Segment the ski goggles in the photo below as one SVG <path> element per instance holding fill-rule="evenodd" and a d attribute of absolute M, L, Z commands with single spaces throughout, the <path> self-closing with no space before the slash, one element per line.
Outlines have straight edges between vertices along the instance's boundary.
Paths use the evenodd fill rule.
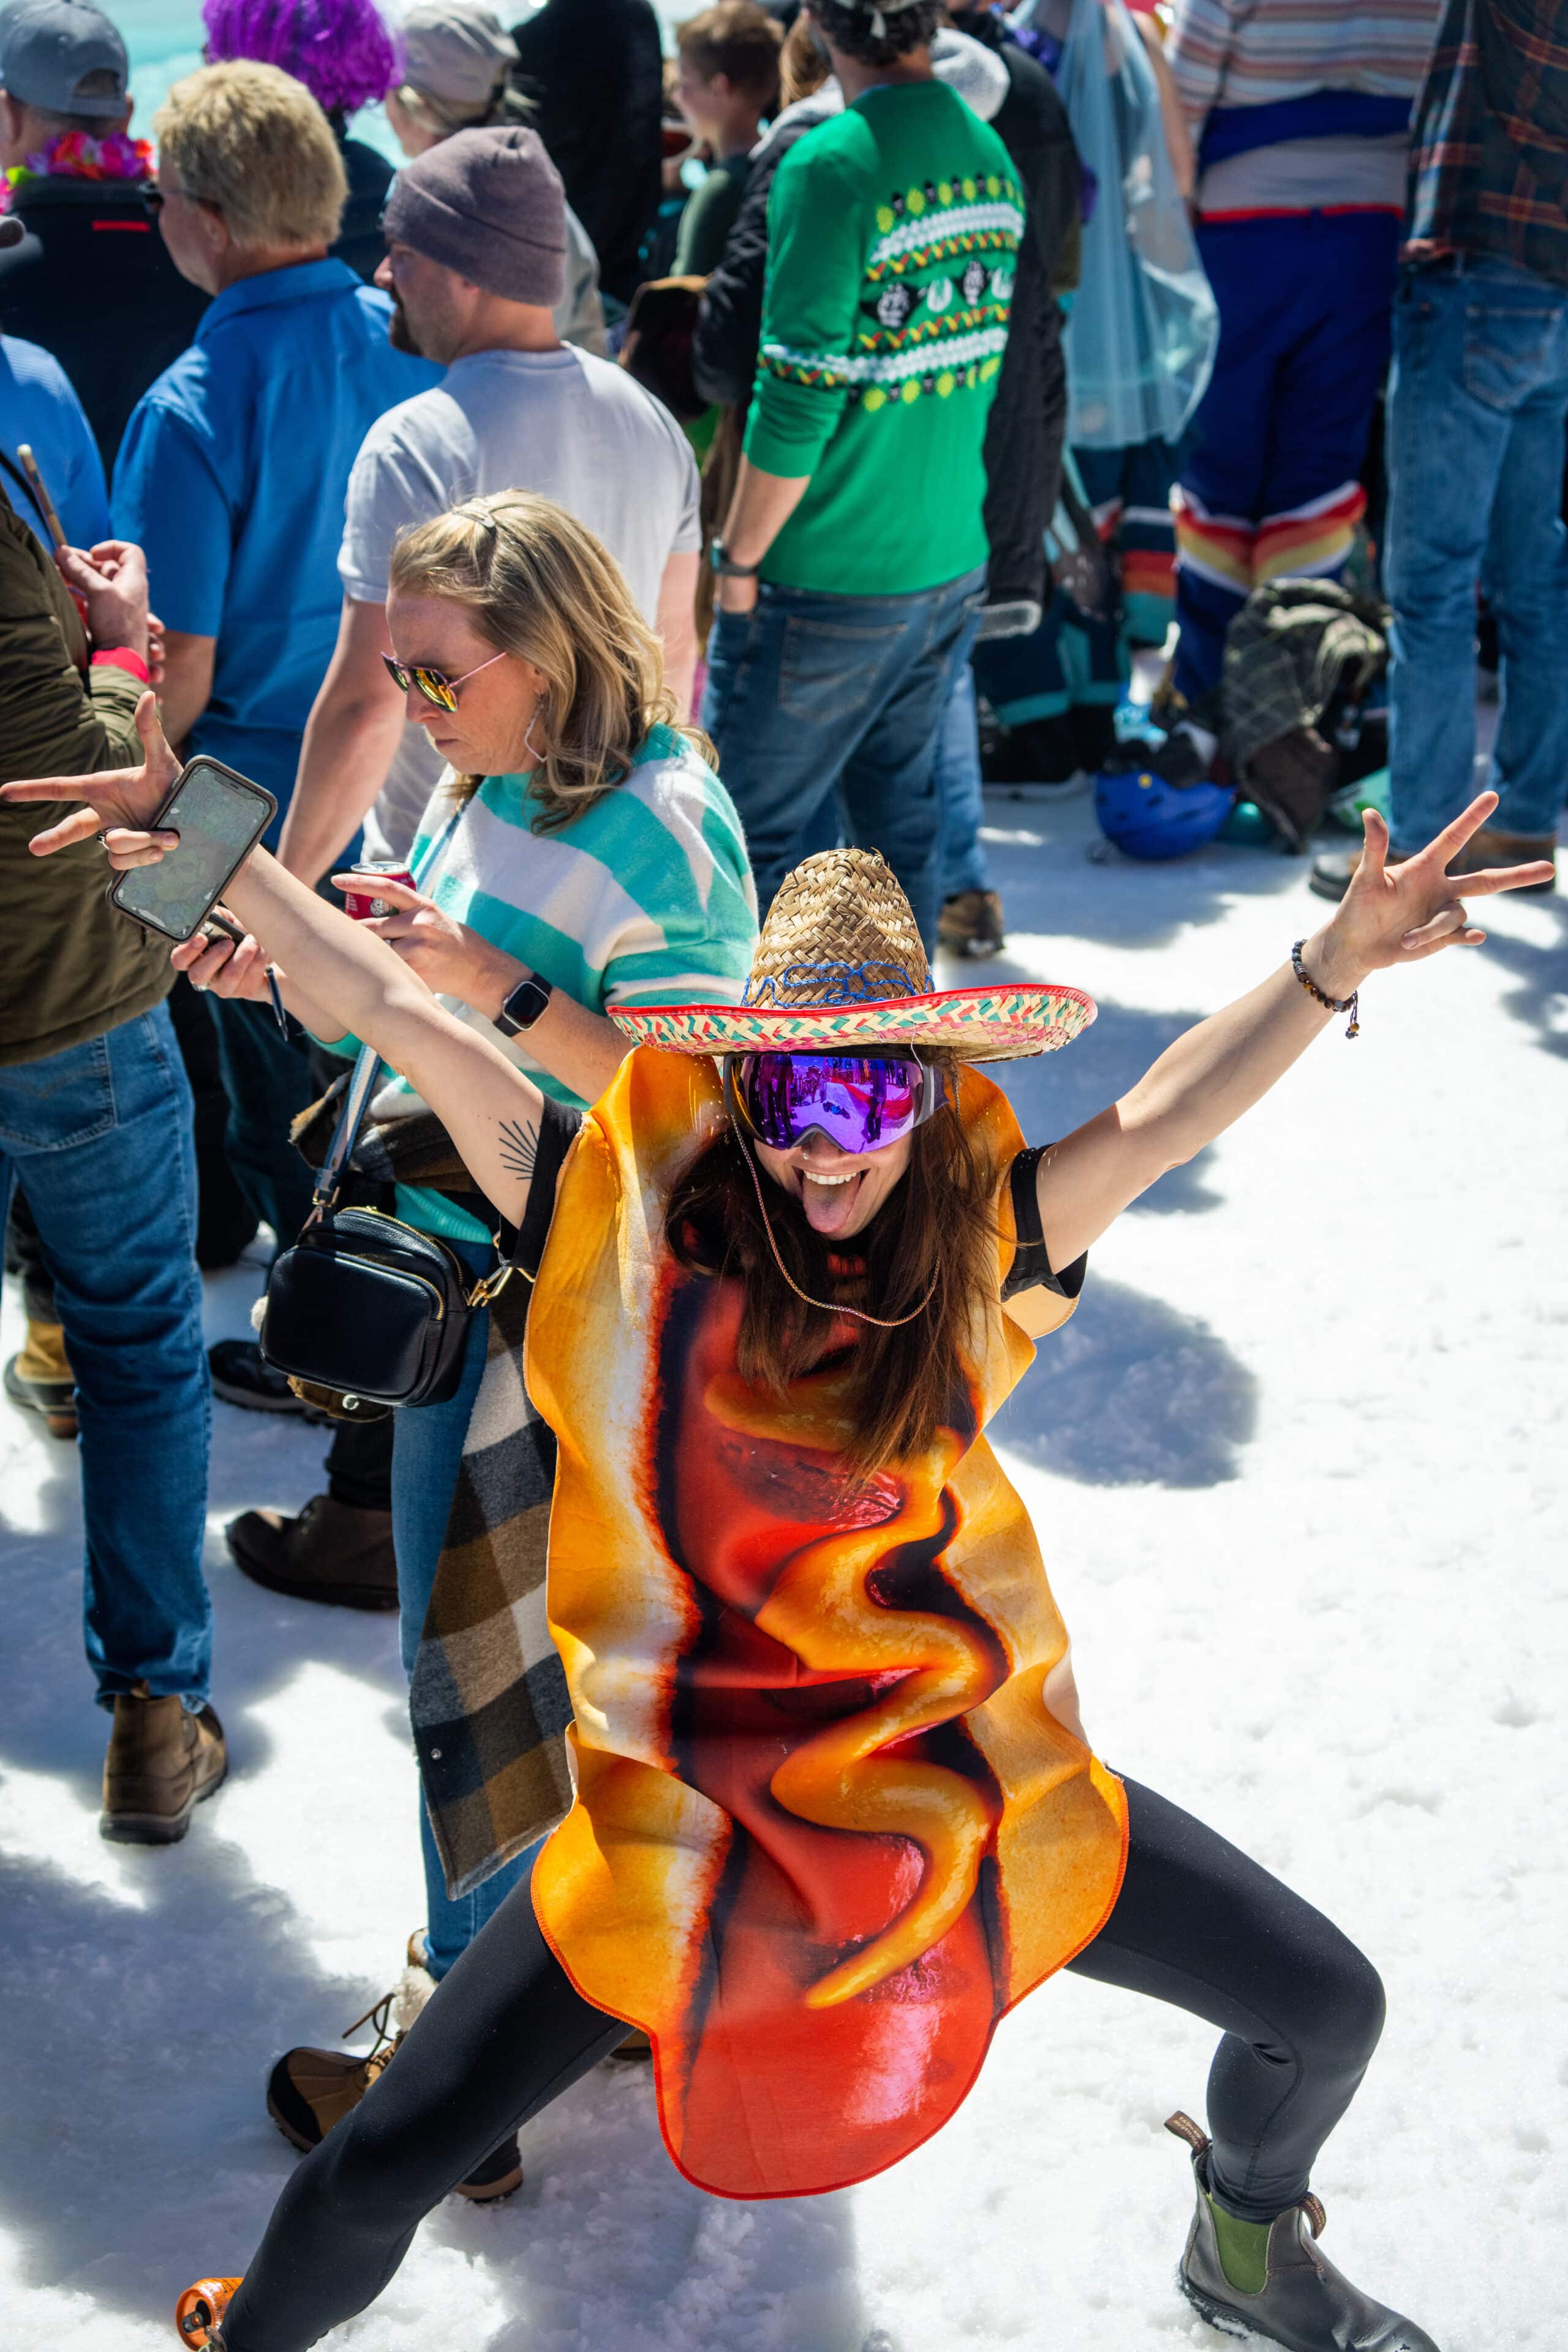
<path fill-rule="evenodd" d="M 726 1057 L 725 1082 L 731 1107 L 759 1140 L 775 1150 L 788 1150 L 816 1131 L 846 1153 L 875 1152 L 905 1139 L 951 1099 L 945 1071 L 911 1055 L 862 1056 L 819 1053 L 763 1053 Z"/>

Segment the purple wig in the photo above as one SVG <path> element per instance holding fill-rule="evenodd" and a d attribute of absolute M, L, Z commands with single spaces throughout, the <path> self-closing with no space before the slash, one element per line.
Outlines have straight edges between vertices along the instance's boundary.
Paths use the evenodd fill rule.
<path fill-rule="evenodd" d="M 350 113 L 384 96 L 398 79 L 398 62 L 391 35 L 373 0 L 205 0 L 202 16 L 207 34 L 206 54 L 211 62 L 244 58 L 275 65 L 303 82 L 327 113 Z"/>

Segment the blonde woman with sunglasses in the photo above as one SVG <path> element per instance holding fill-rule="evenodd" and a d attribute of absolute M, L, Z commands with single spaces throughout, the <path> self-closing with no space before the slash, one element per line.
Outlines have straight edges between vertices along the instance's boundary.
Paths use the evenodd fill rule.
<path fill-rule="evenodd" d="M 497 1044 L 551 1098 L 577 1109 L 600 1097 L 628 1048 L 606 1013 L 655 1002 L 732 1002 L 740 995 L 756 936 L 755 899 L 741 826 L 701 735 L 677 724 L 656 639 L 602 543 L 556 504 L 511 490 L 468 501 L 402 537 L 394 551 L 388 607 L 390 685 L 447 763 L 409 856 L 416 889 L 379 876 L 374 893 L 392 911 L 368 924 L 460 1021 Z M 489 1314 L 475 1317 L 460 1386 L 452 1400 L 397 1415 L 393 1452 L 392 1515 L 405 1665 L 412 1673 L 447 1529 L 459 1465 L 489 1344 Z M 268 2112 L 296 2147 L 311 2147 L 363 2096 L 381 2061 L 342 2049 L 289 2051 L 271 2070 Z M 518 1881 L 519 1861 L 453 1901 L 422 1809 L 428 1912 L 424 1935 L 412 1939 L 399 2018 L 405 2022 Z M 489 1265 L 490 1212 L 429 1183 L 398 1182 L 395 1213 L 447 1242 L 477 1276 Z M 174 953 L 200 988 L 266 1001 L 258 963 L 236 979 L 231 950 L 195 941 Z M 405 1077 L 391 1076 L 374 1098 L 372 1115 L 394 1158 L 427 1107 Z M 283 1000 L 314 1036 L 347 1055 L 358 1046 L 335 1016 L 284 972 Z M 479 2200 L 508 2193 L 519 2178 L 514 2137 L 464 2182 Z M 291 1575 L 347 1574 L 340 1544 L 291 1552 Z M 364 889 L 364 877 L 339 872 L 334 886 Z"/>

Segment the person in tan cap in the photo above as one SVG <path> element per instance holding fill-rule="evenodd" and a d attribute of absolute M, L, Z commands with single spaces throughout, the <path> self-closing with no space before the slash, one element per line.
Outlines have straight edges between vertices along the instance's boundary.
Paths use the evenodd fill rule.
<path fill-rule="evenodd" d="M 1254 1108 L 1335 1020 L 1354 1031 L 1370 976 L 1482 940 L 1446 870 L 1496 805 L 1485 793 L 1413 860 L 1387 866 L 1387 826 L 1369 812 L 1359 874 L 1334 916 L 1245 995 L 1181 1036 L 1122 1098 L 1053 1145 L 1027 1148 L 1005 1093 L 974 1066 L 1066 1046 L 1095 1016 L 1080 990 L 1049 982 L 934 992 L 911 905 L 875 852 L 834 849 L 797 865 L 773 897 L 741 1005 L 655 1002 L 611 1015 L 634 1049 L 580 1120 L 413 984 L 392 955 L 258 854 L 229 887 L 251 973 L 268 957 L 423 1091 L 517 1246 L 529 1281 L 527 1391 L 560 1448 L 543 1562 L 509 1595 L 477 1542 L 427 1622 L 448 1715 L 417 1742 L 434 1832 L 458 1883 L 551 1829 L 531 1868 L 439 1988 L 392 2065 L 285 2189 L 247 2276 L 198 2282 L 178 2306 L 185 2343 L 236 2352 L 302 2352 L 382 2294 L 420 2221 L 489 2143 L 543 2108 L 637 2023 L 652 2037 L 663 2138 L 683 2176 L 715 2195 L 750 2200 L 828 2192 L 875 2176 L 926 2142 L 963 2102 L 1002 2015 L 1062 1968 L 1179 2006 L 1220 2030 L 1205 2129 L 1178 2109 L 1166 2126 L 1190 2148 L 1196 2198 L 1177 2284 L 1204 2318 L 1302 2352 L 1437 2352 L 1427 2332 L 1352 2284 L 1323 2254 L 1311 2170 L 1374 2053 L 1385 2007 L 1376 1969 L 1327 1918 L 1214 1831 L 1100 1761 L 1088 1741 L 1038 1538 L 984 1429 L 1080 1296 L 1089 1250 L 1133 1200 Z M 148 864 L 170 838 L 146 832 L 171 767 L 147 699 L 145 769 L 5 792 L 89 803 L 33 844 L 45 851 L 104 828 L 111 864 Z M 519 1367 L 497 1361 L 479 1400 L 489 1461 L 525 1412 Z M 1539 866 L 1469 876 L 1467 894 L 1529 887 Z M 229 956 L 180 950 L 198 977 Z"/>

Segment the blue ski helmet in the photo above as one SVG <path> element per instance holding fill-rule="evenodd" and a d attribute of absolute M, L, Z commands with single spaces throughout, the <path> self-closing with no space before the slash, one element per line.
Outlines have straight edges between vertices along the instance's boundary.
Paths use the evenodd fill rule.
<path fill-rule="evenodd" d="M 1133 767 L 1123 772 L 1100 772 L 1095 778 L 1094 797 L 1096 817 L 1106 837 L 1129 856 L 1144 860 L 1169 860 L 1199 847 L 1216 836 L 1234 805 L 1235 794 L 1229 788 L 1205 782 L 1177 787 L 1148 768 Z"/>

